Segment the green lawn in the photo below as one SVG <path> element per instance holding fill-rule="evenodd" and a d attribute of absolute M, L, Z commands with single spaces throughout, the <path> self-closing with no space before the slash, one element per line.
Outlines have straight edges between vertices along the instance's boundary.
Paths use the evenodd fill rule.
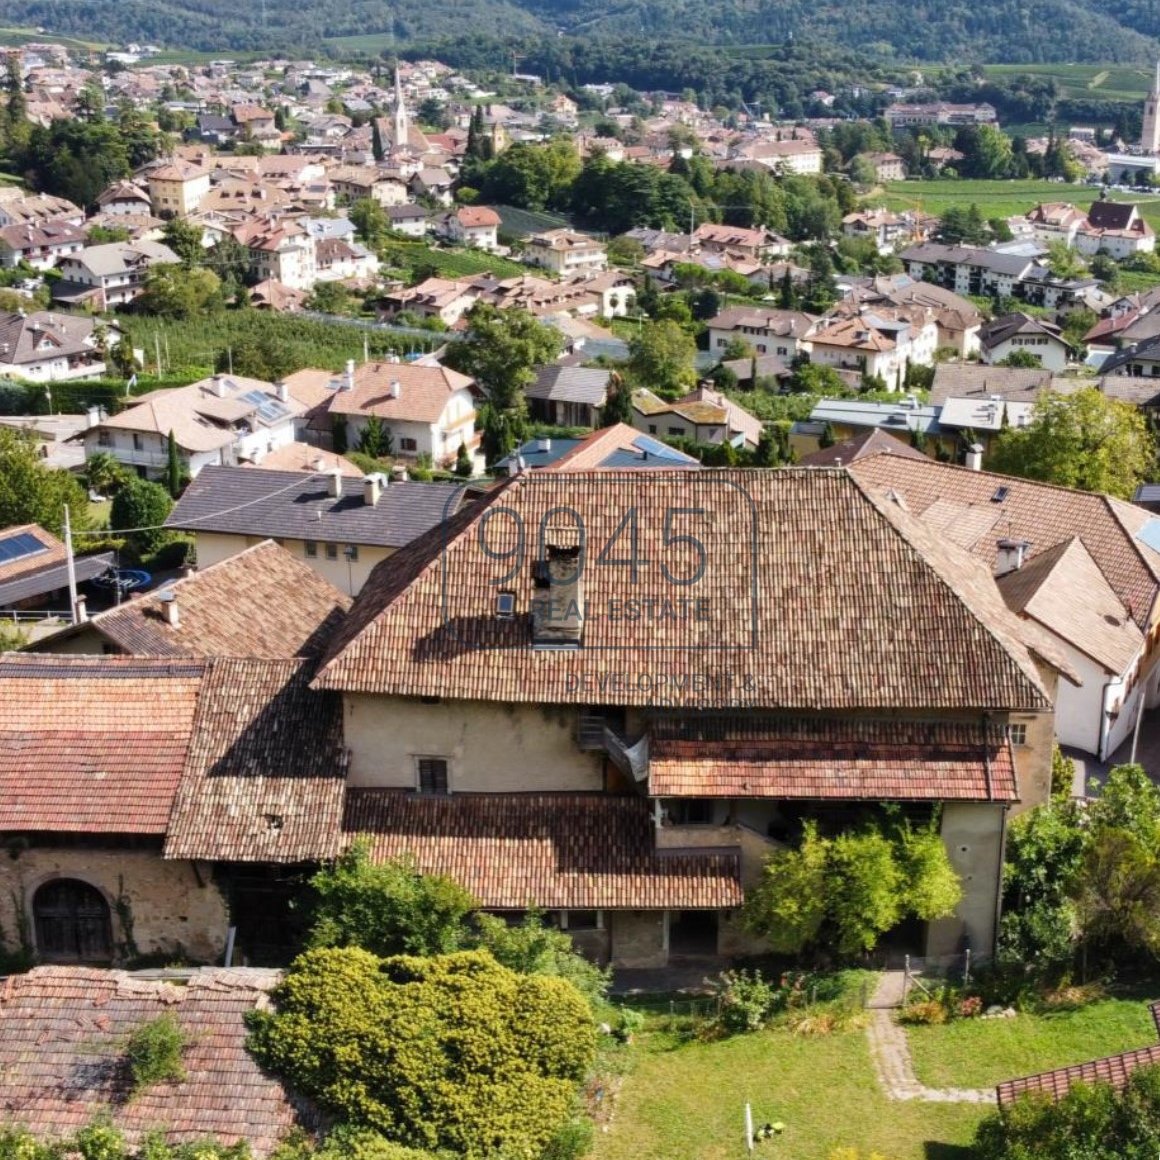
<path fill-rule="evenodd" d="M 1040 202 L 1070 202 L 1085 210 L 1097 199 L 1099 191 L 1096 187 L 1038 180 L 944 180 L 892 182 L 884 186 L 885 192 L 867 199 L 874 204 L 884 204 L 895 210 L 919 208 L 925 212 L 939 215 L 952 206 L 978 205 L 985 218 L 1004 218 L 1027 212 Z M 1160 226 L 1160 198 L 1154 194 L 1137 195 L 1117 192 L 1111 195 L 1113 201 L 1130 201 L 1140 205 L 1142 214 L 1155 227 Z"/>
<path fill-rule="evenodd" d="M 639 1036 L 635 1066 L 623 1081 L 608 1131 L 599 1133 L 589 1160 L 741 1160 L 749 1155 L 744 1148 L 744 1104 L 751 1101 L 756 1124 L 781 1120 L 786 1132 L 776 1143 L 759 1145 L 759 1154 L 784 1160 L 824 1160 L 832 1149 L 847 1145 L 880 1152 L 891 1160 L 931 1160 L 958 1155 L 987 1109 L 976 1105 L 888 1102 L 880 1091 L 873 1074 L 865 1031 L 855 1030 L 817 1038 L 797 1037 L 778 1029 L 711 1043 L 684 1042 L 658 1029 Z"/>
<path fill-rule="evenodd" d="M 1157 1035 L 1145 1001 L 1139 998 L 1105 999 L 1074 1011 L 1040 1015 L 1020 1014 L 1016 1019 L 962 1020 L 943 1026 L 906 1028 L 919 1080 L 930 1086 L 987 1087 L 1007 1079 L 1068 1065 L 1154 1043 Z"/>

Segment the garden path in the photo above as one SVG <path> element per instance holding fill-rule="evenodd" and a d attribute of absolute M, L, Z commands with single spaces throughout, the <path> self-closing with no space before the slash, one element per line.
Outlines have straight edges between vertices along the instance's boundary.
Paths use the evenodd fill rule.
<path fill-rule="evenodd" d="M 995 1103 L 994 1089 L 936 1089 L 923 1086 L 916 1076 L 905 1030 L 894 1021 L 891 1011 L 901 1005 L 904 992 L 904 971 L 886 971 L 882 976 L 869 1005 L 871 1019 L 868 1029 L 871 1056 L 877 1079 L 887 1097 L 897 1101 L 916 1100 L 932 1102 Z"/>

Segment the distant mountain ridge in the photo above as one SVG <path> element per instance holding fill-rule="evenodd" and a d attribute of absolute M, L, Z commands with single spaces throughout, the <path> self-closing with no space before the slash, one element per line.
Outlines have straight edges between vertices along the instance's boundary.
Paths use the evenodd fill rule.
<path fill-rule="evenodd" d="M 419 0 L 269 0 L 113 0 L 5 0 L 5 24 L 44 28 L 50 33 L 109 42 L 145 41 L 176 48 L 212 51 L 288 50 L 317 55 L 327 39 L 375 36 L 377 53 L 387 32 L 399 45 L 459 36 L 574 36 L 583 38 L 690 42 L 702 45 L 778 44 L 791 38 L 862 50 L 875 60 L 1031 62 L 1145 62 L 1160 55 L 1160 5 L 1142 0 L 996 0 L 988 5 L 956 0 L 612 0 L 458 0 L 455 4 L 435 5 Z"/>

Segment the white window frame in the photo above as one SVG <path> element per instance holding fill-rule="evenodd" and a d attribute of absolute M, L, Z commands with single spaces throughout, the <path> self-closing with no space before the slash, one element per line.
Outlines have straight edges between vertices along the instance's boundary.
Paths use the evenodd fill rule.
<path fill-rule="evenodd" d="M 1008 724 L 1008 736 L 1013 746 L 1025 746 L 1027 743 L 1027 724 L 1022 722 L 1014 722 Z"/>

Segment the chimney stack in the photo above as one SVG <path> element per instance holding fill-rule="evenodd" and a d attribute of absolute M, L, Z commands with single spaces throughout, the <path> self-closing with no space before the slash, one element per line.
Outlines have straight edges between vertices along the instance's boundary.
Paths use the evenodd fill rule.
<path fill-rule="evenodd" d="M 389 387 L 390 398 L 398 400 L 401 396 L 401 383 L 397 380 L 391 380 Z"/>
<path fill-rule="evenodd" d="M 363 496 L 365 505 L 373 507 L 377 506 L 383 485 L 385 481 L 383 476 L 377 473 L 373 473 L 363 479 Z"/>
<path fill-rule="evenodd" d="M 998 552 L 995 572 L 996 576 L 1002 576 L 1021 568 L 1032 544 L 1025 540 L 1004 539 L 997 542 Z"/>
<path fill-rule="evenodd" d="M 86 414 L 86 425 L 87 429 L 91 429 L 99 425 L 101 421 L 101 412 L 99 406 L 92 406 L 87 409 Z"/>
<path fill-rule="evenodd" d="M 227 381 L 222 375 L 214 375 L 212 381 L 213 393 L 220 398 L 225 398 L 227 395 Z"/>
<path fill-rule="evenodd" d="M 177 628 L 180 624 L 179 610 L 175 593 L 171 587 L 160 594 L 159 599 L 163 615 L 166 622 L 170 627 Z"/>
<path fill-rule="evenodd" d="M 572 649 L 581 647 L 584 619 L 583 568 L 585 563 L 581 544 L 567 545 L 549 543 L 545 549 L 545 558 L 534 563 L 533 574 L 536 592 L 533 601 L 533 647 L 540 648 Z"/>
<path fill-rule="evenodd" d="M 971 471 L 981 471 L 983 458 L 983 447 L 978 442 L 970 445 L 965 458 L 965 464 Z"/>
<path fill-rule="evenodd" d="M 346 361 L 343 384 L 342 390 L 353 390 L 354 386 L 355 360 L 351 359 Z"/>
<path fill-rule="evenodd" d="M 328 492 L 331 498 L 341 498 L 342 494 L 342 483 L 343 477 L 341 469 L 336 466 L 327 473 L 329 477 L 328 488 Z"/>
<path fill-rule="evenodd" d="M 275 384 L 276 396 L 280 402 L 285 403 L 289 402 L 289 391 L 285 382 L 279 382 Z"/>

